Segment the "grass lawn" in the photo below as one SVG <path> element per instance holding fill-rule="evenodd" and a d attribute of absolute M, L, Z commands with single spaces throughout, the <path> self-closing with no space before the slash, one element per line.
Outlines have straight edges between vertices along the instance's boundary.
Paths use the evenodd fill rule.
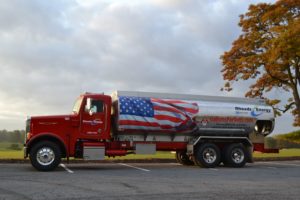
<path fill-rule="evenodd" d="M 256 152 L 254 153 L 254 157 L 259 158 L 276 157 L 289 157 L 300 156 L 300 149 L 281 149 L 279 154 L 273 153 L 264 153 Z"/>
<path fill-rule="evenodd" d="M 23 151 L 21 150 L 0 150 L 0 159 L 23 159 Z"/>
<path fill-rule="evenodd" d="M 22 146 L 23 148 L 22 144 L 6 142 L 1 142 L 0 145 L 0 159 L 22 159 L 23 157 L 23 153 Z M 15 149 L 16 148 L 20 150 L 12 149 L 12 145 Z"/>
<path fill-rule="evenodd" d="M 129 155 L 122 157 L 108 158 L 111 159 L 156 159 L 171 159 L 175 158 L 175 154 L 170 152 L 158 152 L 154 155 Z M 265 154 L 257 152 L 254 153 L 254 157 L 257 158 L 279 157 L 288 157 L 299 156 L 300 158 L 300 149 L 282 149 L 279 154 Z M 23 159 L 23 151 L 21 150 L 2 150 L 4 149 L 0 150 L 0 159 Z"/>

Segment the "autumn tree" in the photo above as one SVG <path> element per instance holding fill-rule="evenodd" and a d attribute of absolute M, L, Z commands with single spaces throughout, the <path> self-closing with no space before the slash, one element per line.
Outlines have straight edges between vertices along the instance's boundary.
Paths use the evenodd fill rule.
<path fill-rule="evenodd" d="M 294 126 L 300 126 L 300 99 L 299 95 L 300 77 L 300 0 L 279 0 L 273 4 L 267 3 L 262 3 L 255 5 L 250 5 L 248 10 L 245 14 L 241 15 L 239 25 L 242 29 L 241 35 L 234 41 L 230 50 L 224 53 L 221 57 L 223 64 L 223 70 L 222 68 L 223 77 L 226 82 L 223 89 L 228 91 L 232 90 L 232 84 L 240 80 L 244 80 L 253 81 L 245 95 L 247 97 L 258 97 L 265 98 L 269 104 L 275 108 L 276 114 L 280 114 L 290 110 L 294 116 Z M 280 98 L 267 98 L 269 93 L 275 89 L 284 91 L 290 95 L 287 100 Z"/>

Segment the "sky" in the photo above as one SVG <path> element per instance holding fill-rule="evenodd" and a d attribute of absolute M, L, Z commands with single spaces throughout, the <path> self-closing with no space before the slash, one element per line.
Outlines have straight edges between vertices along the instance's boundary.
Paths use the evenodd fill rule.
<path fill-rule="evenodd" d="M 240 83 L 234 85 L 234 90 L 229 93 L 219 91 L 224 83 L 221 72 L 222 67 L 220 56 L 231 48 L 232 42 L 241 34 L 241 30 L 238 26 L 239 15 L 246 12 L 250 4 L 255 4 L 263 1 L 217 0 L 208 1 L 204 0 L 127 0 L 112 1 L 105 0 L 73 1 L 55 0 L 51 1 L 35 0 L 27 1 L 19 0 L 1 1 L 0 8 L 0 129 L 12 130 L 17 129 L 24 129 L 26 116 L 62 114 L 67 114 L 71 112 L 73 104 L 78 95 L 85 92 L 104 92 L 108 94 L 115 90 L 127 90 L 194 94 L 243 97 L 250 83 Z M 292 125 L 292 117 L 289 113 L 277 119 L 274 134 L 288 132 L 295 129 Z M 275 95 L 281 95 L 280 91 L 275 91 Z"/>

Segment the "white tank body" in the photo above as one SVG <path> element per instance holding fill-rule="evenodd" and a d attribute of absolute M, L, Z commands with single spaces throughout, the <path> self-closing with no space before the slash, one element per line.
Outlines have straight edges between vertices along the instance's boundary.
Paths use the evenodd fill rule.
<path fill-rule="evenodd" d="M 136 92 L 126 91 L 117 91 L 112 94 L 116 119 L 116 126 L 119 134 L 130 133 L 139 134 L 174 134 L 223 135 L 247 135 L 255 130 L 266 135 L 272 132 L 274 125 L 274 113 L 272 107 L 265 104 L 264 100 L 260 99 L 253 99 L 228 97 L 193 95 L 172 94 L 162 93 Z"/>

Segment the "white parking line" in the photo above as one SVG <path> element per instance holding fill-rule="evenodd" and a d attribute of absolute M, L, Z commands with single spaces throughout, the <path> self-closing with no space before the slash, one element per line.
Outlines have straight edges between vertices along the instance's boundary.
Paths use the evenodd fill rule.
<path fill-rule="evenodd" d="M 218 169 L 214 168 L 208 168 L 209 170 L 214 171 L 218 171 Z"/>
<path fill-rule="evenodd" d="M 165 163 L 168 165 L 173 165 L 182 166 L 182 164 L 178 163 Z"/>
<path fill-rule="evenodd" d="M 150 170 L 138 167 L 137 167 L 130 165 L 122 163 L 117 163 L 120 165 L 125 166 L 136 169 L 143 171 L 149 172 Z"/>
<path fill-rule="evenodd" d="M 63 164 L 60 164 L 60 166 L 64 168 L 68 173 L 74 173 L 74 171 L 73 171 L 68 168 Z"/>

